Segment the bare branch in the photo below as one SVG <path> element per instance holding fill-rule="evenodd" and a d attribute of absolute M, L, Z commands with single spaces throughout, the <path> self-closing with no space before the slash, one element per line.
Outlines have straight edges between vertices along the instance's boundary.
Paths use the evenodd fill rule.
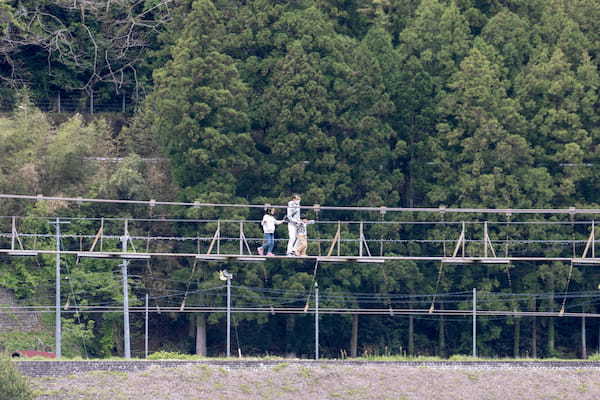
<path fill-rule="evenodd" d="M 147 47 L 171 18 L 171 8 L 176 5 L 176 0 L 160 0 L 150 7 L 144 9 L 144 0 L 52 0 L 27 9 L 23 7 L 18 14 L 20 28 L 15 27 L 6 29 L 7 34 L 0 36 L 0 63 L 10 68 L 10 76 L 0 76 L 1 80 L 14 82 L 30 75 L 30 67 L 22 63 L 15 63 L 11 55 L 17 55 L 24 46 L 36 46 L 45 52 L 49 74 L 53 74 L 53 68 L 57 63 L 76 68 L 78 74 L 87 74 L 85 84 L 78 88 L 73 88 L 87 91 L 99 82 L 111 82 L 118 94 L 129 76 L 137 94 L 140 86 L 137 74 L 138 65 L 146 58 Z M 58 15 L 74 15 L 80 22 L 79 28 Z M 78 35 L 76 30 L 82 27 L 87 33 L 88 40 Z M 103 52 L 104 62 L 98 63 L 99 52 Z M 101 28 L 98 32 L 93 29 L 96 24 Z M 60 13 L 52 12 L 57 8 L 63 9 Z M 89 46 L 90 40 L 93 46 Z"/>

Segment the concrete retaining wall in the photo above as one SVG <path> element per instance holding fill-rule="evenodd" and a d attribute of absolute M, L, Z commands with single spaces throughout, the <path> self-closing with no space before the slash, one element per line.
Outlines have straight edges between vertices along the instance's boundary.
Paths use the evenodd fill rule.
<path fill-rule="evenodd" d="M 170 368 L 192 365 L 205 365 L 211 367 L 217 367 L 229 369 L 248 368 L 267 368 L 282 364 L 310 366 L 339 365 L 379 367 L 393 366 L 439 368 L 480 369 L 507 368 L 515 368 L 538 369 L 542 368 L 563 369 L 600 369 L 600 362 L 590 361 L 507 361 L 435 361 L 429 362 L 407 361 L 343 361 L 325 360 L 321 361 L 301 360 L 267 360 L 263 361 L 223 360 L 192 361 L 188 360 L 160 360 L 144 361 L 140 360 L 124 361 L 14 361 L 18 368 L 24 375 L 32 377 L 57 376 L 63 376 L 98 371 L 131 372 L 141 371 L 151 367 Z"/>

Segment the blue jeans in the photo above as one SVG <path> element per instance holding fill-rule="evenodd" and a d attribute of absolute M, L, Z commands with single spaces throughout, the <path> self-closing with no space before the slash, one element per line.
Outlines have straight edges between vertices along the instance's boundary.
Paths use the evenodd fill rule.
<path fill-rule="evenodd" d="M 265 254 L 272 253 L 275 245 L 274 238 L 274 233 L 264 233 L 264 242 L 262 246 L 261 246 L 263 249 Z"/>

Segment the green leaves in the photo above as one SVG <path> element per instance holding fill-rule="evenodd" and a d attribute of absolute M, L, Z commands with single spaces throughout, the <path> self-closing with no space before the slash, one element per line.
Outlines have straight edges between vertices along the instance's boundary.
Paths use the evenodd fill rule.
<path fill-rule="evenodd" d="M 227 194 L 228 199 L 233 199 L 236 191 L 234 182 L 255 163 L 252 158 L 253 143 L 245 132 L 248 126 L 248 119 L 246 115 L 246 88 L 240 79 L 232 58 L 220 52 L 219 39 L 222 35 L 223 26 L 219 21 L 218 11 L 210 1 L 194 1 L 190 14 L 186 18 L 180 37 L 171 49 L 172 60 L 155 72 L 156 90 L 148 100 L 150 106 L 145 117 L 151 120 L 154 134 L 161 142 L 172 161 L 175 176 L 181 186 L 195 188 L 191 199 L 196 200 L 204 193 L 215 191 Z"/>
<path fill-rule="evenodd" d="M 586 162 L 586 152 L 582 149 L 591 148 L 592 138 L 589 124 L 584 124 L 582 117 L 587 118 L 586 108 L 589 101 L 597 103 L 597 73 L 589 69 L 589 59 L 579 68 L 572 65 L 560 48 L 555 48 L 551 55 L 545 52 L 531 62 L 529 67 L 518 78 L 518 93 L 524 106 L 524 113 L 530 121 L 528 129 L 528 137 L 534 147 L 537 159 L 545 164 L 555 178 L 557 190 L 557 201 L 563 201 L 575 195 L 577 182 L 586 178 L 590 172 L 584 168 L 573 168 L 569 165 L 580 165 Z M 577 79 L 580 71 L 586 76 L 585 80 Z"/>
<path fill-rule="evenodd" d="M 94 88 L 97 101 L 113 98 L 109 91 L 126 89 L 153 87 L 141 111 L 124 131 L 113 133 L 106 121 L 88 122 L 78 115 L 56 123 L 24 101 L 13 116 L 0 118 L 0 188 L 6 192 L 84 195 L 126 199 L 147 198 L 224 203 L 282 204 L 294 191 L 303 193 L 303 204 L 416 206 L 529 207 L 597 206 L 600 181 L 596 172 L 600 153 L 597 1 L 589 0 L 510 0 L 506 1 L 376 0 L 233 1 L 185 0 L 172 6 L 152 0 L 137 3 L 131 8 L 118 2 L 70 13 L 64 4 L 49 0 L 41 2 L 22 1 L 20 6 L 57 17 L 39 16 L 24 33 L 24 16 L 7 7 L 0 8 L 0 21 L 11 20 L 6 40 L 39 38 L 22 53 L 4 45 L 2 71 L 15 71 L 15 79 L 32 82 L 35 92 L 59 90 L 63 93 Z M 495 267 L 467 270 L 424 263 L 395 262 L 381 269 L 347 264 L 318 268 L 318 283 L 336 293 L 378 292 L 384 300 L 388 294 L 480 289 L 512 291 L 505 270 Z M 275 261 L 262 265 L 229 265 L 240 285 L 298 291 L 287 300 L 296 300 L 313 287 L 312 265 Z M 22 260 L 10 262 L 0 279 L 23 296 L 32 295 L 32 287 L 51 277 L 50 259 L 41 257 L 39 271 Z M 106 301 L 118 301 L 120 293 L 109 285 L 114 276 L 100 264 L 73 267 L 74 286 Z M 556 290 L 564 286 L 565 265 L 515 267 L 519 290 Z M 95 354 L 111 353 L 119 319 L 107 317 L 86 321 L 85 329 L 71 329 L 74 338 L 87 338 L 90 331 L 99 338 Z M 134 208 L 39 206 L 25 212 L 33 215 L 94 213 L 100 215 L 147 213 Z M 255 210 L 189 209 L 181 213 L 190 218 L 257 218 Z M 156 275 L 188 281 L 190 264 L 174 260 L 153 267 Z M 456 233 L 447 228 L 428 233 L 436 244 L 408 242 L 403 249 L 412 254 L 424 254 Z M 369 236 L 402 241 L 420 227 L 372 226 Z M 220 286 L 214 265 L 209 265 L 190 285 L 201 290 Z M 270 297 L 248 288 L 240 289 L 240 304 L 269 304 Z M 494 348 L 493 340 L 502 341 L 499 322 L 487 321 L 486 349 Z M 425 333 L 419 336 L 419 350 L 433 348 L 432 324 L 421 322 Z M 309 229 L 310 238 L 331 238 L 335 225 Z M 362 305 L 358 295 L 332 300 L 335 305 Z M 402 323 L 383 323 L 371 331 L 377 333 L 405 327 Z M 592 281 L 584 272 L 572 278 L 581 287 Z M 467 348 L 467 339 L 456 330 L 456 348 Z M 182 233 L 211 237 L 217 224 L 203 231 Z M 221 304 L 222 300 L 199 294 L 194 300 Z M 493 235 L 522 235 L 502 226 Z M 90 161 L 99 157 L 120 157 L 116 163 Z M 550 235 L 558 240 L 568 231 L 562 226 Z M 383 218 L 378 212 L 374 216 L 346 215 L 350 219 Z M 14 203 L 1 203 L 6 215 L 15 210 Z M 13 103 L 4 87 L 1 102 Z M 247 231 L 260 238 L 258 223 Z M 168 159 L 157 166 L 145 159 Z M 151 290 L 166 290 L 166 284 L 156 284 Z M 508 307 L 508 302 L 496 301 L 493 306 Z M 211 322 L 218 323 L 222 315 L 212 315 Z M 557 252 L 539 247 L 540 254 Z M 251 322 L 272 320 L 264 315 Z M 226 235 L 238 235 L 236 225 Z M 107 66 L 122 68 L 108 73 Z"/>

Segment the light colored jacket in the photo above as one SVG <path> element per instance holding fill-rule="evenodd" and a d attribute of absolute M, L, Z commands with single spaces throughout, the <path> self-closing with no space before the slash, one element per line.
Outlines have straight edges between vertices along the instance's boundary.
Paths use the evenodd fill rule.
<path fill-rule="evenodd" d="M 279 221 L 275 219 L 272 215 L 268 214 L 265 214 L 262 219 L 261 224 L 263 228 L 264 233 L 274 233 L 275 229 L 275 225 L 279 225 L 284 221 Z"/>
<path fill-rule="evenodd" d="M 288 202 L 287 215 L 289 221 L 293 223 L 297 223 L 300 222 L 300 202 L 295 200 L 292 200 Z"/>

